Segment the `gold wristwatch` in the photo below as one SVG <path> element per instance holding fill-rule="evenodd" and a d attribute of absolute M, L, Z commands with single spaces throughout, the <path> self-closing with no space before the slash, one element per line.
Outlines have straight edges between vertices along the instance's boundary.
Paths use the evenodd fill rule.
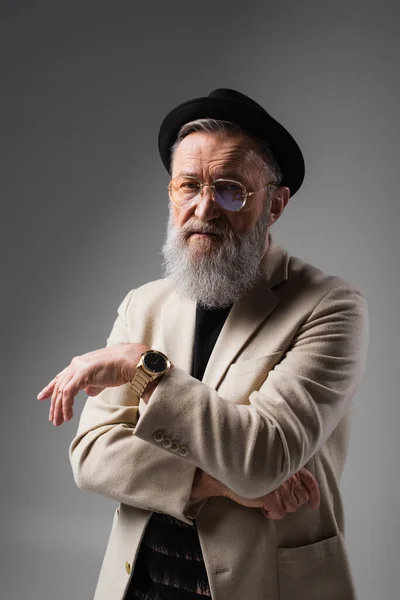
<path fill-rule="evenodd" d="M 160 377 L 169 371 L 172 365 L 172 364 L 166 355 L 159 351 L 151 349 L 141 354 L 141 358 L 136 366 L 136 372 L 132 380 L 128 382 L 131 390 L 140 398 L 148 384 L 155 379 Z"/>

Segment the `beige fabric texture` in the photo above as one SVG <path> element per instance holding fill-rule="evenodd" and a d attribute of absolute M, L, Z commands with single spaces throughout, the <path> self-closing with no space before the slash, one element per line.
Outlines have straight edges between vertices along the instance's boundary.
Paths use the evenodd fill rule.
<path fill-rule="evenodd" d="M 369 319 L 366 298 L 357 286 L 336 275 L 329 274 L 293 255 L 279 245 L 269 232 L 269 247 L 262 261 L 263 277 L 253 290 L 234 304 L 212 351 L 202 382 L 191 376 L 196 303 L 180 299 L 166 278 L 151 282 L 129 291 L 121 303 L 106 346 L 121 342 L 140 342 L 165 353 L 175 365 L 160 381 L 147 406 L 126 385 L 106 389 L 96 397 L 88 397 L 68 453 L 77 487 L 114 499 L 118 503 L 93 600 L 122 600 L 134 571 L 135 560 L 148 521 L 153 511 L 165 512 L 189 524 L 196 521 L 213 600 L 353 600 L 357 598 L 345 543 L 344 509 L 339 486 L 349 446 L 354 395 L 365 370 L 369 337 Z M 260 509 L 244 507 L 220 496 L 193 505 L 188 501 L 197 466 L 245 498 L 255 498 L 273 491 L 304 465 L 315 475 L 322 495 L 318 510 L 305 505 L 278 521 L 265 518 Z"/>

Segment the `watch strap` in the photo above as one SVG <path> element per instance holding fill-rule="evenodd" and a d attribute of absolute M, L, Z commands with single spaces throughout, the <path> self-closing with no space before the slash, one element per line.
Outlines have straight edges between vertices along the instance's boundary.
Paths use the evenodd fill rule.
<path fill-rule="evenodd" d="M 150 382 L 156 378 L 147 374 L 140 368 L 138 368 L 134 377 L 130 382 L 129 380 L 129 386 L 132 391 L 136 395 L 140 398 L 142 395 L 145 389 Z"/>

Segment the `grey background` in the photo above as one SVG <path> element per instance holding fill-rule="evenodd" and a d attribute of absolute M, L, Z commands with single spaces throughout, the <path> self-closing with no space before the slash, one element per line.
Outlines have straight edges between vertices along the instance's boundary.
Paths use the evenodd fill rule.
<path fill-rule="evenodd" d="M 146 3 L 138 8 L 134 2 L 3 2 L 1 9 L 1 245 L 3 292 L 1 296 L 2 339 L 1 483 L 1 598 L 16 600 L 87 600 L 92 598 L 116 503 L 76 488 L 68 460 L 68 446 L 75 433 L 85 394 L 77 395 L 74 420 L 57 428 L 48 422 L 48 401 L 38 402 L 36 393 L 75 356 L 104 346 L 122 298 L 129 290 L 161 275 L 161 248 L 167 216 L 166 173 L 157 152 L 157 132 L 163 116 L 179 102 L 209 93 L 215 87 L 233 87 L 253 97 L 289 129 L 302 147 L 308 167 L 305 182 L 272 229 L 277 241 L 295 255 L 361 286 L 368 299 L 371 323 L 371 340 L 366 374 L 358 390 L 350 450 L 342 482 L 346 516 L 346 540 L 360 600 L 398 599 L 399 536 L 398 493 L 399 417 L 395 343 L 399 333 L 394 307 L 398 301 L 398 165 L 399 47 L 397 2 L 243 1 L 235 9 L 231 1 Z"/>

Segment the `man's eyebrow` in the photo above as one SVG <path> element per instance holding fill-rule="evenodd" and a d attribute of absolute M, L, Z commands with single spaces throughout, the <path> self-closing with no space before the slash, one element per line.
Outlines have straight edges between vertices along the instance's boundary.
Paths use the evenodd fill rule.
<path fill-rule="evenodd" d="M 240 174 L 239 172 L 230 170 L 222 170 L 213 176 L 213 180 L 220 179 L 230 179 L 235 180 L 241 182 L 247 179 L 244 174 Z M 202 179 L 199 174 L 195 172 L 183 170 L 178 173 L 177 176 L 188 176 Z"/>

